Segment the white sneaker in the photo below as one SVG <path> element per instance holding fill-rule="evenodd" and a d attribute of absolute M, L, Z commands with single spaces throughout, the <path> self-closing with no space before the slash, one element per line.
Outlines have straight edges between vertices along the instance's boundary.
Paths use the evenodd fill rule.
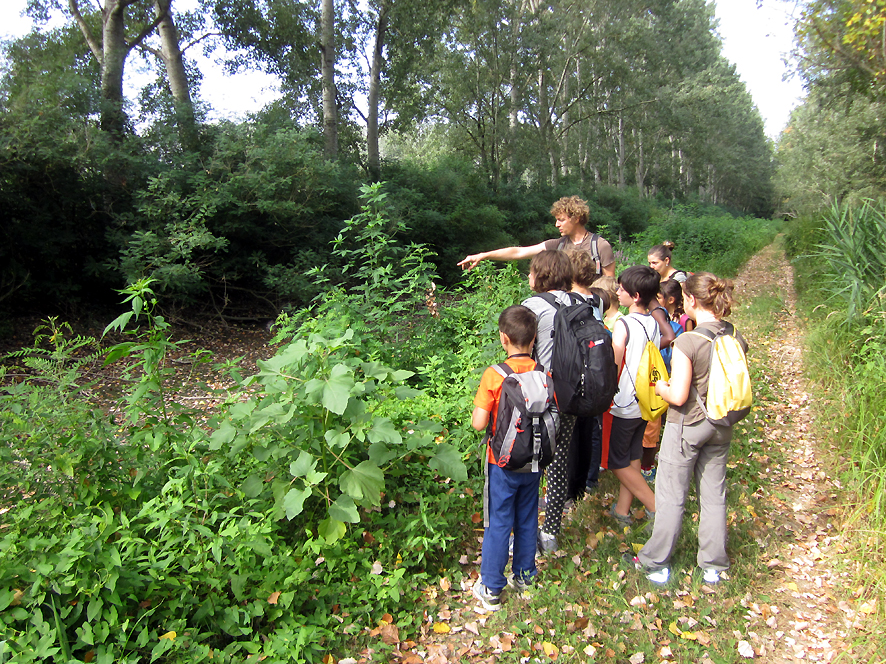
<path fill-rule="evenodd" d="M 703 570 L 703 579 L 705 583 L 710 584 L 715 584 L 719 583 L 720 579 L 720 573 L 717 569 L 709 568 Z"/>
<path fill-rule="evenodd" d="M 669 576 L 669 568 L 661 568 L 661 569 L 651 572 L 646 575 L 646 578 L 650 581 L 657 584 L 664 584 L 668 582 Z"/>

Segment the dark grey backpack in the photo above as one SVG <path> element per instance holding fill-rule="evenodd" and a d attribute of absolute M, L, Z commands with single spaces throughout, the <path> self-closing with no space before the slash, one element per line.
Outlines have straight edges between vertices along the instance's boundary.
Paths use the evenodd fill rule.
<path fill-rule="evenodd" d="M 491 367 L 504 378 L 496 416 L 494 431 L 491 420 L 484 439 L 497 466 L 510 471 L 537 472 L 546 467 L 552 461 L 556 447 L 556 432 L 559 421 L 555 406 L 553 384 L 551 378 L 538 363 L 531 371 L 516 374 L 508 364 L 503 363 Z"/>

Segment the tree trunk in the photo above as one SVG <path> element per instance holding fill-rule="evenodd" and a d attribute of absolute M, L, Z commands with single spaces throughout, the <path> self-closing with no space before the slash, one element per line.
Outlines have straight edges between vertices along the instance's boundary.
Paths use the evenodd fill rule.
<path fill-rule="evenodd" d="M 369 176 L 372 182 L 378 181 L 380 176 L 379 131 L 378 125 L 379 109 L 380 82 L 383 59 L 383 51 L 388 23 L 390 4 L 390 0 L 383 0 L 379 9 L 376 28 L 376 38 L 371 61 L 369 86 L 367 98 L 368 107 L 367 124 L 367 156 Z"/>
<path fill-rule="evenodd" d="M 325 156 L 330 160 L 338 157 L 337 115 L 335 80 L 335 55 L 334 22 L 335 17 L 333 0 L 322 0 L 321 7 L 321 52 L 322 58 L 321 65 L 322 85 L 323 131 L 325 139 Z"/>
<path fill-rule="evenodd" d="M 155 13 L 159 20 L 158 29 L 161 42 L 161 48 L 160 55 L 166 71 L 168 83 L 175 105 L 176 120 L 179 130 L 183 146 L 191 149 L 196 148 L 196 139 L 197 135 L 193 104 L 191 99 L 188 79 L 179 42 L 179 35 L 171 14 L 171 8 L 172 0 L 155 0 Z"/>
<path fill-rule="evenodd" d="M 102 98 L 100 128 L 116 143 L 121 142 L 124 134 L 127 118 L 123 109 L 123 87 L 124 65 L 128 50 L 125 38 L 125 7 L 123 2 L 108 0 L 102 11 L 103 19 L 101 70 L 101 92 Z"/>
<path fill-rule="evenodd" d="M 617 184 L 619 189 L 624 189 L 626 185 L 625 177 L 626 155 L 626 151 L 624 125 L 623 117 L 619 114 L 618 121 L 618 130 L 617 143 L 618 147 L 617 158 L 617 172 L 618 182 Z"/>

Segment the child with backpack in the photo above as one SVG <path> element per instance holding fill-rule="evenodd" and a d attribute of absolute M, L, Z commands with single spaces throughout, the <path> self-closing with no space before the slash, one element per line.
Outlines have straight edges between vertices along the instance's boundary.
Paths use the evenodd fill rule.
<path fill-rule="evenodd" d="M 573 269 L 572 264 L 566 253 L 554 250 L 545 250 L 534 256 L 530 264 L 529 286 L 536 294 L 521 303 L 537 315 L 537 325 L 534 357 L 544 367 L 552 366 L 554 322 L 558 302 L 560 306 L 569 306 L 572 302 L 568 295 L 572 287 Z M 567 476 L 569 444 L 575 424 L 575 416 L 561 414 L 557 436 L 557 441 L 565 441 L 558 447 L 546 476 L 545 519 L 543 526 L 538 532 L 538 548 L 540 552 L 555 551 L 558 545 L 556 537 L 559 533 L 567 490 Z"/>
<path fill-rule="evenodd" d="M 620 310 L 620 306 L 617 298 L 618 282 L 616 278 L 605 275 L 596 279 L 593 286 L 605 290 L 609 296 L 609 305 L 604 311 L 604 324 L 611 333 L 614 329 L 616 321 L 623 316 Z"/>
<path fill-rule="evenodd" d="M 602 425 L 601 416 L 591 416 L 577 417 L 570 442 L 566 504 L 581 499 L 587 490 L 596 488 L 598 482 L 602 448 Z M 598 278 L 591 256 L 586 252 L 573 252 L 570 256 L 573 266 L 573 276 L 572 293 L 581 297 L 591 304 L 595 318 L 602 323 L 603 313 L 609 306 L 608 296 L 603 290 L 591 286 Z"/>
<path fill-rule="evenodd" d="M 679 315 L 683 314 L 682 283 L 673 279 L 669 279 L 661 282 L 659 293 L 657 297 L 658 308 L 666 314 L 666 318 L 676 338 L 685 331 L 678 321 Z M 641 462 L 641 472 L 646 480 L 650 483 L 654 482 L 656 473 L 655 466 L 655 457 L 658 451 L 663 418 L 659 417 L 647 423 L 643 440 L 643 456 Z M 670 363 L 672 351 L 672 344 L 660 351 L 668 372 L 671 370 Z"/>
<path fill-rule="evenodd" d="M 501 608 L 501 594 L 506 585 L 521 592 L 532 583 L 537 573 L 535 558 L 537 543 L 539 483 L 544 462 L 550 460 L 556 423 L 552 418 L 553 390 L 550 378 L 531 356 L 537 325 L 536 315 L 525 306 L 517 305 L 506 308 L 499 317 L 500 341 L 507 354 L 505 363 L 486 368 L 474 401 L 471 425 L 478 430 L 488 429 L 486 452 L 486 483 L 484 489 L 484 532 L 480 578 L 473 586 L 473 594 L 487 611 L 496 611 Z M 536 380 L 535 385 L 546 388 L 531 399 L 537 406 L 528 405 L 525 412 L 517 412 L 512 402 L 521 401 L 522 393 L 515 399 L 509 396 L 518 377 Z M 532 439 L 539 433 L 539 448 L 530 450 L 527 464 L 526 449 L 516 450 L 516 430 L 530 430 Z M 504 575 L 509 554 L 509 535 L 514 534 L 512 574 L 507 580 Z M 547 449 L 541 449 L 541 433 L 547 430 Z M 542 415 L 531 419 L 531 427 L 523 420 L 536 413 Z M 511 458 L 522 453 L 521 459 Z"/>
<path fill-rule="evenodd" d="M 538 535 L 538 545 L 541 552 L 556 550 L 568 488 L 568 470 L 570 466 L 569 445 L 577 416 L 593 416 L 604 412 L 610 405 L 617 383 L 612 341 L 590 304 L 579 295 L 565 292 L 572 287 L 573 267 L 565 252 L 543 251 L 534 257 L 530 266 L 530 286 L 537 294 L 522 302 L 538 316 L 537 338 L 535 355 L 540 363 L 551 368 L 560 419 L 556 440 L 564 442 L 558 446 L 547 475 L 545 522 Z"/>
<path fill-rule="evenodd" d="M 618 320 L 613 331 L 613 345 L 616 364 L 621 370 L 618 387 L 612 406 L 604 416 L 603 440 L 608 439 L 608 467 L 620 481 L 619 496 L 609 509 L 609 515 L 623 525 L 632 525 L 631 505 L 635 496 L 645 506 L 648 515 L 654 518 L 656 507 L 655 495 L 641 474 L 642 443 L 646 422 L 641 415 L 641 408 L 638 398 L 638 382 L 650 380 L 649 376 L 639 377 L 638 372 L 650 345 L 655 353 L 662 337 L 658 324 L 648 312 L 650 302 L 658 295 L 660 276 L 648 266 L 628 267 L 620 276 L 617 294 L 620 305 L 628 307 L 629 313 Z"/>
<path fill-rule="evenodd" d="M 658 509 L 652 536 L 632 562 L 654 583 L 665 583 L 669 577 L 669 561 L 681 532 L 685 500 L 692 480 L 696 483 L 700 512 L 698 531 L 699 543 L 697 561 L 706 583 L 718 583 L 721 572 L 730 567 L 727 553 L 726 470 L 733 424 L 749 412 L 751 399 L 749 377 L 745 355 L 747 343 L 724 317 L 729 316 L 734 303 L 732 282 L 707 273 L 695 273 L 684 284 L 684 309 L 697 325 L 696 330 L 681 335 L 674 344 L 671 379 L 656 382 L 656 392 L 670 404 L 660 453 L 656 493 Z"/>

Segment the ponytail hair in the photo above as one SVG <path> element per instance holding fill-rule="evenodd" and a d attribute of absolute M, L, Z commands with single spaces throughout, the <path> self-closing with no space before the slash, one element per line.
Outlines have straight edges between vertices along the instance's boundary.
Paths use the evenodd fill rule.
<path fill-rule="evenodd" d="M 669 279 L 661 282 L 660 291 L 665 298 L 674 298 L 675 313 L 681 316 L 684 312 L 683 303 L 683 295 L 682 284 L 673 279 Z"/>
<path fill-rule="evenodd" d="M 694 296 L 697 302 L 702 308 L 711 312 L 719 319 L 729 316 L 735 303 L 733 292 L 734 286 L 732 281 L 728 279 L 722 279 L 710 273 L 700 272 L 689 276 L 683 287 L 686 292 Z"/>
<path fill-rule="evenodd" d="M 675 243 L 669 240 L 655 246 L 649 250 L 648 255 L 653 256 L 662 261 L 671 259 L 672 255 L 672 251 L 675 247 Z"/>

